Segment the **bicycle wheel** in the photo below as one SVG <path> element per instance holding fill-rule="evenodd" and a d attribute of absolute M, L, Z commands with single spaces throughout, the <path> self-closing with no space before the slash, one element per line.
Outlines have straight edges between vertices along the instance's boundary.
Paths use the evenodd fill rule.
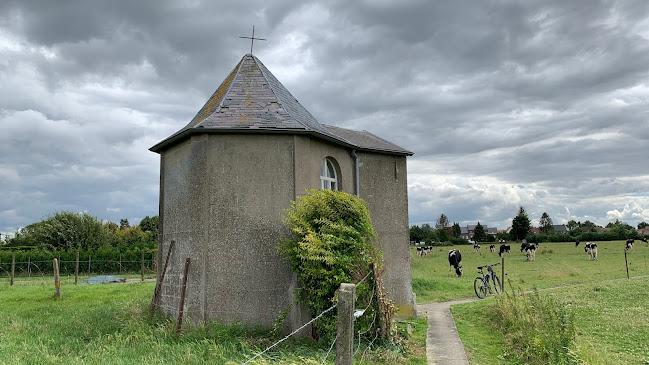
<path fill-rule="evenodd" d="M 493 281 L 494 287 L 496 294 L 500 294 L 501 292 L 501 283 L 499 278 L 494 272 L 493 277 Z"/>
<path fill-rule="evenodd" d="M 487 293 L 487 288 L 484 282 L 482 277 L 477 277 L 474 281 L 474 289 L 476 294 L 480 299 L 485 298 L 485 297 Z"/>

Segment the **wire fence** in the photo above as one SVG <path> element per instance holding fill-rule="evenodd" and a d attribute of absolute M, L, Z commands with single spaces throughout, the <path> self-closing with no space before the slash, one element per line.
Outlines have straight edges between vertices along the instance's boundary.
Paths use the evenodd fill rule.
<path fill-rule="evenodd" d="M 259 357 L 297 333 L 324 316 L 324 315 L 337 307 L 337 304 L 334 305 L 328 308 L 300 327 L 281 339 L 247 360 L 242 365 L 248 364 L 255 359 Z M 372 292 L 368 304 L 364 309 L 356 310 L 354 311 L 353 320 L 355 322 L 359 318 L 363 317 L 374 300 L 374 298 L 376 291 L 376 282 L 372 287 Z M 376 317 L 376 311 L 374 311 L 374 317 L 369 326 L 364 332 L 358 331 L 357 332 L 358 337 L 356 349 L 351 357 L 355 357 L 362 346 L 361 340 L 361 336 L 373 329 Z M 373 344 L 379 336 L 381 329 L 377 328 L 374 338 L 368 343 L 363 352 L 359 361 L 359 365 L 362 362 L 368 350 L 370 350 Z M 325 363 L 334 346 L 339 339 L 339 335 L 337 334 L 332 342 L 321 363 L 321 365 Z M 365 277 L 356 283 L 355 286 L 365 281 L 374 270 L 370 270 L 365 276 Z M 352 333 L 352 339 L 354 337 Z"/>
<path fill-rule="evenodd" d="M 105 275 L 140 274 L 144 276 L 150 276 L 155 275 L 157 268 L 157 261 L 155 258 L 155 253 L 143 253 L 139 260 L 113 259 L 100 259 L 96 260 L 89 257 L 84 260 L 58 260 L 59 264 L 59 272 L 61 276 L 73 276 L 76 274 L 80 276 Z M 54 275 L 53 269 L 52 260 L 33 260 L 29 259 L 26 261 L 20 261 L 8 260 L 0 261 L 0 283 L 12 283 L 16 281 L 30 281 L 39 278 L 50 277 Z"/>

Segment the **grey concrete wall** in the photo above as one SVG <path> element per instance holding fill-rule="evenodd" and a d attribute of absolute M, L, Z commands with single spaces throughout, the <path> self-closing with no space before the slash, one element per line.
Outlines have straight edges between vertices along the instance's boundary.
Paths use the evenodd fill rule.
<path fill-rule="evenodd" d="M 171 241 L 177 241 L 171 255 L 164 282 L 161 288 L 160 304 L 164 312 L 173 315 L 177 314 L 185 260 L 188 256 L 192 260 L 188 276 L 188 286 L 195 289 L 187 291 L 185 311 L 188 322 L 197 322 L 203 320 L 201 304 L 203 280 L 201 273 L 204 262 L 200 258 L 205 256 L 204 231 L 207 222 L 201 204 L 206 191 L 206 180 L 207 144 L 207 135 L 193 137 L 164 152 L 162 158 L 161 175 L 164 182 L 161 186 L 161 209 L 163 224 L 161 230 L 161 243 L 159 247 L 159 258 L 165 257 Z"/>
<path fill-rule="evenodd" d="M 161 292 L 160 305 L 167 314 L 176 316 L 185 257 L 191 257 L 185 312 L 187 321 L 195 323 L 210 320 L 249 325 L 271 326 L 281 311 L 294 301 L 293 292 L 298 284 L 287 263 L 276 251 L 277 242 L 290 234 L 282 221 L 283 212 L 297 196 L 305 194 L 306 190 L 320 188 L 319 171 L 323 158 L 330 157 L 338 163 L 339 182 L 343 191 L 354 194 L 354 162 L 349 149 L 306 136 L 247 134 L 206 134 L 195 136 L 162 152 L 161 167 L 159 268 L 163 265 L 170 242 L 176 241 Z M 413 306 L 408 245 L 408 220 L 405 157 L 361 153 L 361 197 L 367 202 L 386 262 L 386 285 L 390 296 L 405 315 L 412 313 Z M 288 318 L 285 329 L 294 329 L 308 321 L 309 315 L 304 308 L 294 307 Z"/>
<path fill-rule="evenodd" d="M 415 306 L 412 285 L 409 246 L 407 181 L 406 157 L 371 153 L 362 153 L 358 153 L 361 162 L 360 173 L 360 197 L 367 203 L 375 232 L 379 239 L 378 248 L 383 251 L 386 271 L 384 281 L 389 298 L 393 300 L 398 308 L 398 316 L 407 317 L 414 315 Z"/>
<path fill-rule="evenodd" d="M 276 250 L 277 242 L 290 234 L 282 222 L 283 212 L 295 198 L 294 143 L 293 136 L 277 135 L 205 135 L 194 137 L 163 152 L 161 159 L 161 214 L 162 224 L 159 261 L 162 261 L 172 239 L 176 242 L 162 289 L 161 304 L 166 313 L 176 315 L 183 264 L 186 257 L 191 257 L 191 261 L 185 311 L 189 321 L 197 322 L 211 320 L 248 325 L 272 326 L 281 311 L 294 301 L 293 292 L 297 284 L 296 276 Z M 294 307 L 287 320 L 286 328 L 295 329 L 310 319 L 304 308 Z"/>
<path fill-rule="evenodd" d="M 296 164 L 296 176 L 295 183 L 297 195 L 304 195 L 306 190 L 313 189 L 320 189 L 320 177 L 319 173 L 321 164 L 324 159 L 328 157 L 333 159 L 338 163 L 339 171 L 338 179 L 341 187 L 339 190 L 354 194 L 353 160 L 348 149 L 307 136 L 295 136 Z"/>

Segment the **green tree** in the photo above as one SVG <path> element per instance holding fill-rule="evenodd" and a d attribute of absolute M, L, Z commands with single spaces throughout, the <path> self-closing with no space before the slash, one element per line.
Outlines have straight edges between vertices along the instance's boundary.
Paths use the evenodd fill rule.
<path fill-rule="evenodd" d="M 540 232 L 544 234 L 548 234 L 554 231 L 553 224 L 552 220 L 547 213 L 548 212 L 544 212 L 541 217 L 539 223 L 539 228 Z"/>
<path fill-rule="evenodd" d="M 567 222 L 566 226 L 568 230 L 572 231 L 574 229 L 579 227 L 579 225 L 575 220 L 571 220 Z"/>
<path fill-rule="evenodd" d="M 130 227 L 130 225 L 128 219 L 120 219 L 120 229 L 123 230 Z"/>
<path fill-rule="evenodd" d="M 141 220 L 139 225 L 140 229 L 144 232 L 150 232 L 152 235 L 153 240 L 157 243 L 158 239 L 158 232 L 159 218 L 157 215 L 152 217 L 147 216 Z"/>
<path fill-rule="evenodd" d="M 453 236 L 457 238 L 458 237 L 460 237 L 461 233 L 461 228 L 459 224 L 460 223 L 455 222 L 452 227 L 453 229 Z"/>
<path fill-rule="evenodd" d="M 419 226 L 415 225 L 413 225 L 410 229 L 410 240 L 413 241 L 418 242 L 425 241 L 425 233 Z"/>
<path fill-rule="evenodd" d="M 12 246 L 32 246 L 43 249 L 52 250 L 86 249 L 90 248 L 94 249 L 107 247 L 109 243 L 109 237 L 110 233 L 108 229 L 101 220 L 85 212 L 81 213 L 75 213 L 67 211 L 59 211 L 39 222 L 34 223 L 16 232 L 15 237 L 8 243 Z"/>
<path fill-rule="evenodd" d="M 448 217 L 444 214 L 442 213 L 438 219 L 436 223 L 436 229 L 441 230 L 439 229 L 444 229 L 444 228 L 449 226 L 449 221 Z"/>
<path fill-rule="evenodd" d="M 478 222 L 474 230 L 473 239 L 474 241 L 479 242 L 483 242 L 486 240 L 487 236 L 483 226 Z"/>
<path fill-rule="evenodd" d="M 638 229 L 642 229 L 648 226 L 649 226 L 649 223 L 647 223 L 643 221 L 643 222 L 638 223 L 637 228 Z"/>
<path fill-rule="evenodd" d="M 429 225 L 431 224 L 422 224 L 422 230 L 424 233 L 424 242 L 430 243 L 431 242 L 437 240 L 437 236 L 434 229 Z"/>
<path fill-rule="evenodd" d="M 520 206 L 517 214 L 515 218 L 513 218 L 512 227 L 510 233 L 513 238 L 518 241 L 524 239 L 530 231 L 531 226 L 529 218 L 523 206 Z"/>
<path fill-rule="evenodd" d="M 584 221 L 586 222 L 580 223 L 580 229 L 581 227 L 584 231 L 587 229 L 591 231 L 591 232 L 595 232 L 597 227 L 598 226 L 594 223 L 588 220 Z"/>

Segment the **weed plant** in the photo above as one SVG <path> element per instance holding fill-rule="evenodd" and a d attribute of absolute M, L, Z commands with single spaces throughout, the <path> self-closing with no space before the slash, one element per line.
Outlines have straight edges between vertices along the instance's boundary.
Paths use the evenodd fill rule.
<path fill-rule="evenodd" d="M 538 290 L 528 294 L 521 292 L 517 293 L 512 290 L 496 298 L 497 318 L 502 329 L 507 347 L 513 350 L 512 355 L 528 364 L 553 364 L 564 365 L 579 364 L 579 357 L 576 350 L 576 337 L 575 314 L 571 307 L 563 305 L 552 297 L 539 295 Z"/>

